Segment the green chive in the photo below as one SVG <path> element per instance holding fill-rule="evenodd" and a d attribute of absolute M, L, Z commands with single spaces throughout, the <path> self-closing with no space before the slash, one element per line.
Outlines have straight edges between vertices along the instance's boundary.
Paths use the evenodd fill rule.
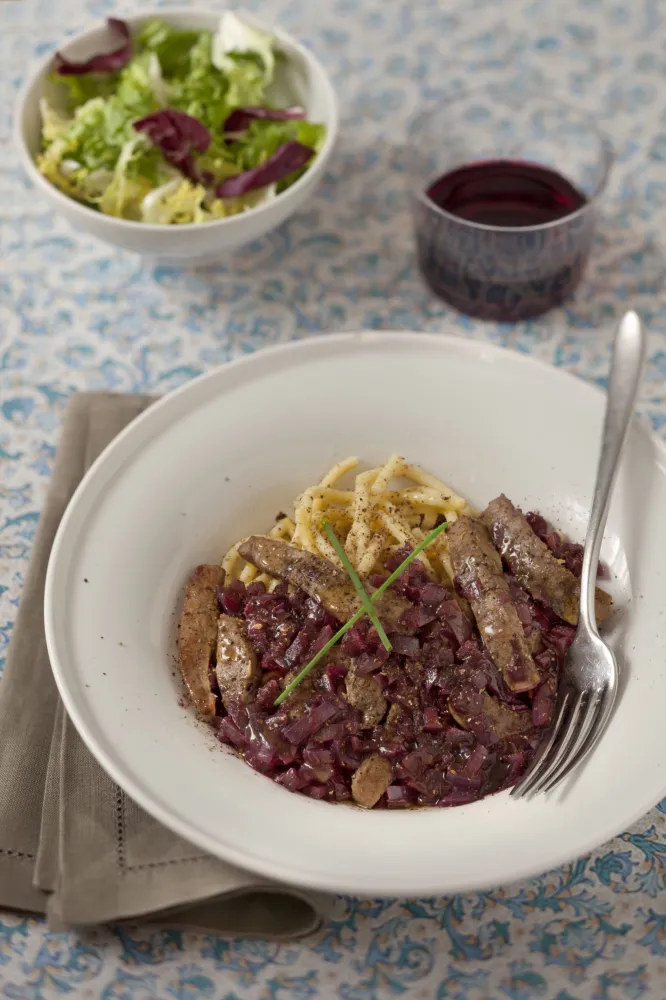
<path fill-rule="evenodd" d="M 277 708 L 295 689 L 323 657 L 365 613 L 365 608 L 361 608 L 351 619 L 340 628 L 324 646 L 299 673 L 276 699 L 274 704 Z M 413 551 L 370 597 L 371 602 L 376 601 L 379 597 L 402 573 L 413 560 L 440 534 L 447 529 L 448 524 L 444 522 L 434 529 L 417 545 Z"/>
<path fill-rule="evenodd" d="M 360 579 L 333 530 L 329 522 L 324 522 L 323 528 L 350 579 L 362 603 L 365 610 L 378 634 L 384 648 L 390 653 L 392 650 L 392 646 L 380 621 L 373 607 L 369 597 Z"/>

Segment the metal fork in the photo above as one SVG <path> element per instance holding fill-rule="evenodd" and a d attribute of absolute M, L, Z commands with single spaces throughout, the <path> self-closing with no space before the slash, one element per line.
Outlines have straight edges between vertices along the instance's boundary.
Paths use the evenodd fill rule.
<path fill-rule="evenodd" d="M 606 727 L 617 693 L 618 669 L 614 653 L 599 635 L 595 613 L 595 594 L 596 574 L 603 534 L 621 453 L 626 437 L 645 360 L 647 339 L 638 315 L 631 310 L 621 319 L 613 348 L 599 466 L 585 544 L 581 578 L 579 620 L 575 637 L 565 660 L 559 684 L 552 728 L 542 743 L 526 773 L 510 793 L 517 798 L 551 790 L 572 772 L 591 751 Z"/>

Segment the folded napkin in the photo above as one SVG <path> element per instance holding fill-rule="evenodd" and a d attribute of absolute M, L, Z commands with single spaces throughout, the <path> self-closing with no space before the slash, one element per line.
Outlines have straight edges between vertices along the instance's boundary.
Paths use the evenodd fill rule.
<path fill-rule="evenodd" d="M 146 397 L 88 394 L 74 397 L 68 409 L 52 481 L 40 522 L 0 690 L 0 907 L 47 913 L 52 929 L 141 917 L 184 926 L 246 936 L 284 939 L 301 937 L 314 932 L 331 913 L 333 898 L 272 883 L 206 855 L 166 829 L 136 806 L 101 769 L 82 742 L 60 703 L 48 661 L 43 624 L 43 591 L 48 558 L 60 519 L 80 479 L 104 447 L 152 401 Z"/>

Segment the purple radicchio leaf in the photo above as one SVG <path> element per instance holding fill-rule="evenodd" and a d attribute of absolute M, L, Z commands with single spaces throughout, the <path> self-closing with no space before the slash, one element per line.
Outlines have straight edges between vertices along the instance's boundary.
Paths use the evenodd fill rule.
<path fill-rule="evenodd" d="M 236 134 L 244 132 L 249 126 L 252 120 L 293 120 L 304 119 L 305 115 L 304 109 L 298 106 L 294 106 L 283 109 L 274 109 L 257 106 L 247 106 L 237 108 L 230 113 L 223 125 L 223 134 L 231 133 Z"/>
<path fill-rule="evenodd" d="M 237 197 L 280 180 L 304 166 L 315 154 L 315 150 L 296 141 L 292 140 L 279 147 L 274 154 L 262 164 L 238 175 L 223 180 L 216 189 L 217 196 L 223 198 Z"/>
<path fill-rule="evenodd" d="M 130 61 L 132 54 L 130 32 L 126 23 L 120 19 L 108 18 L 107 23 L 109 31 L 123 41 L 119 48 L 107 53 L 100 53 L 83 62 L 76 62 L 70 60 L 59 52 L 54 55 L 54 67 L 57 74 L 63 76 L 93 73 L 108 73 L 115 72 L 123 68 Z"/>
<path fill-rule="evenodd" d="M 210 132 L 198 119 L 183 112 L 172 109 L 162 109 L 134 122 L 135 130 L 146 133 L 153 144 L 159 147 L 168 163 L 177 169 L 192 182 L 208 184 L 212 181 L 212 176 L 199 171 L 192 155 L 193 151 L 205 153 L 210 145 Z"/>

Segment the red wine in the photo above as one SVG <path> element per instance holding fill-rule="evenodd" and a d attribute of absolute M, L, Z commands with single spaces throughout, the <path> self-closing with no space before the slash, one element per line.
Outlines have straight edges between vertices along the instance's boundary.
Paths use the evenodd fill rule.
<path fill-rule="evenodd" d="M 592 212 L 578 211 L 589 205 L 585 195 L 559 173 L 538 164 L 516 161 L 500 160 L 468 164 L 440 177 L 426 188 L 427 200 L 417 202 L 416 215 L 418 257 L 426 281 L 439 296 L 463 312 L 485 318 L 513 321 L 542 313 L 565 300 L 579 282 L 590 248 L 593 225 Z M 443 213 L 433 211 L 428 202 L 434 203 Z"/>
<path fill-rule="evenodd" d="M 482 225 L 514 228 L 548 224 L 564 218 L 586 205 L 586 198 L 570 182 L 556 172 L 539 165 L 514 161 L 492 161 L 465 166 L 445 175 L 429 187 L 427 195 L 436 205 L 459 218 Z"/>

